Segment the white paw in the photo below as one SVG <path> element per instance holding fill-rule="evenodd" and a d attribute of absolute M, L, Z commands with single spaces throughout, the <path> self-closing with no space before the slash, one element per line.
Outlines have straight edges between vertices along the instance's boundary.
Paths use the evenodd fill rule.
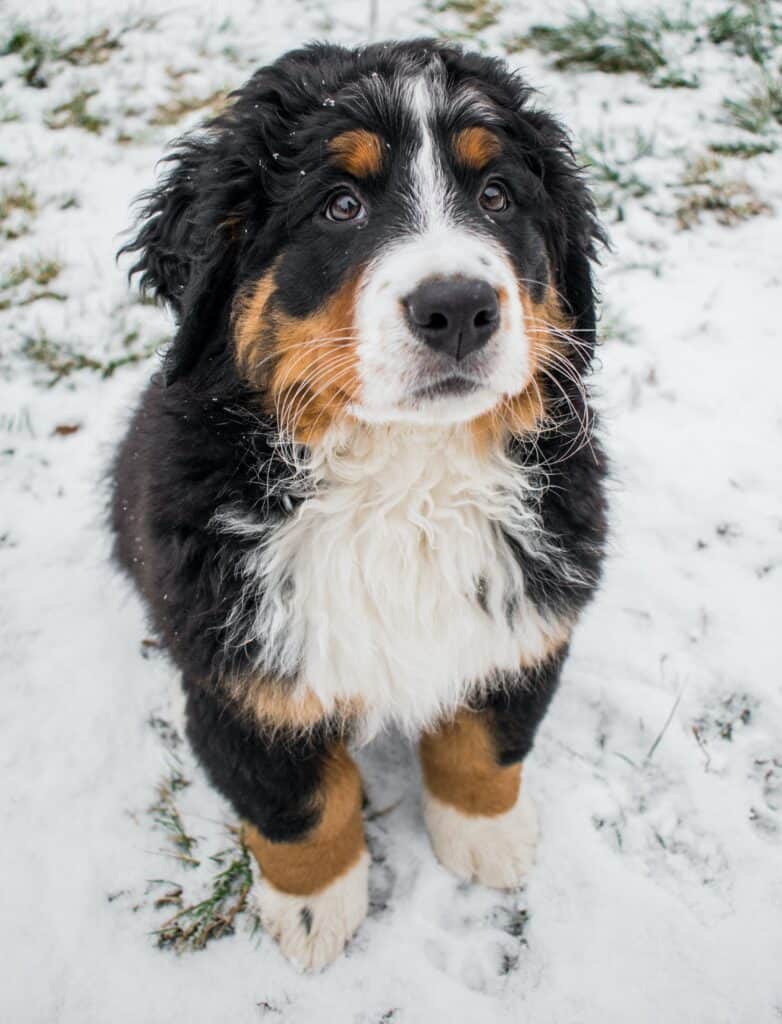
<path fill-rule="evenodd" d="M 368 908 L 368 878 L 370 858 L 366 849 L 352 867 L 323 890 L 307 896 L 291 895 L 276 888 L 267 880 L 262 877 L 255 887 L 255 897 L 262 924 L 278 943 L 284 955 L 299 967 L 310 970 L 318 970 L 337 959 L 366 916 Z"/>
<path fill-rule="evenodd" d="M 426 791 L 424 795 L 424 815 L 434 852 L 441 863 L 460 878 L 476 881 L 490 887 L 504 889 L 516 888 L 522 884 L 533 863 L 538 835 L 537 813 L 532 802 L 523 789 L 516 804 L 506 813 L 494 816 L 467 815 L 444 803 Z"/>

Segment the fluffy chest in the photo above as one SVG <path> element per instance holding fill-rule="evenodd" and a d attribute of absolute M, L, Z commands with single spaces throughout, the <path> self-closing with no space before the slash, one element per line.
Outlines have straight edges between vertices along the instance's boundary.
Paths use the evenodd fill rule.
<path fill-rule="evenodd" d="M 365 709 L 371 728 L 390 718 L 413 731 L 458 706 L 473 687 L 480 687 L 497 674 L 540 660 L 563 627 L 547 619 L 526 597 L 522 572 L 502 532 L 510 531 L 532 549 L 539 541 L 539 527 L 530 502 L 529 484 L 517 468 L 501 455 L 477 454 L 468 438 L 439 431 L 362 429 L 315 453 L 309 470 L 315 482 L 312 493 L 291 518 L 264 537 L 244 569 L 254 605 L 251 628 L 261 653 L 259 668 L 291 676 L 316 695 L 327 709 L 342 701 L 356 701 Z"/>

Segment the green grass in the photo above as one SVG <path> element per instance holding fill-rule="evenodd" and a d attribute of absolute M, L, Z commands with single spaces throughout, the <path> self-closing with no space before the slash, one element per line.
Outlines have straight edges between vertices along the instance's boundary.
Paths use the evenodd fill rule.
<path fill-rule="evenodd" d="M 6 220 L 16 211 L 22 211 L 26 213 L 34 214 L 38 208 L 34 191 L 23 182 L 18 182 L 13 186 L 0 193 L 0 222 Z"/>
<path fill-rule="evenodd" d="M 59 51 L 59 58 L 71 64 L 79 66 L 102 64 L 108 60 L 113 52 L 121 48 L 121 37 L 125 29 L 113 34 L 107 27 L 99 31 L 89 35 L 79 42 Z"/>
<path fill-rule="evenodd" d="M 738 100 L 728 99 L 724 100 L 724 106 L 736 126 L 750 133 L 762 134 L 775 125 L 782 125 L 782 74 L 775 75 L 763 72 L 757 86 L 742 99 Z"/>
<path fill-rule="evenodd" d="M 439 0 L 439 2 L 431 2 L 427 5 L 432 13 L 436 15 L 452 12 L 459 16 L 463 26 L 461 31 L 447 33 L 450 38 L 469 39 L 478 33 L 495 25 L 502 10 L 502 4 L 497 0 Z"/>
<path fill-rule="evenodd" d="M 776 17 L 774 5 L 768 0 L 738 0 L 707 20 L 707 31 L 709 40 L 717 46 L 729 46 L 736 55 L 748 57 L 764 68 L 773 57 L 774 48 L 782 42 L 782 21 Z"/>
<path fill-rule="evenodd" d="M 121 367 L 132 365 L 148 358 L 154 353 L 159 343 L 150 343 L 138 349 L 132 348 L 140 336 L 137 330 L 128 330 L 119 341 L 120 348 L 128 350 L 124 354 L 108 359 L 99 359 L 77 349 L 72 343 L 52 340 L 45 331 L 22 337 L 21 354 L 44 370 L 47 376 L 44 382 L 47 387 L 52 387 L 75 373 L 85 370 L 96 372 L 104 379 L 111 377 Z"/>
<path fill-rule="evenodd" d="M 0 55 L 20 54 L 24 59 L 41 58 L 54 49 L 54 44 L 45 36 L 25 26 L 21 25 L 13 29 L 3 42 L 0 51 Z"/>
<path fill-rule="evenodd" d="M 705 31 L 690 17 L 688 4 L 683 3 L 671 13 L 660 7 L 645 13 L 623 11 L 607 14 L 589 5 L 570 13 L 562 25 L 534 24 L 526 35 L 507 41 L 510 51 L 532 47 L 552 57 L 555 67 L 562 70 L 573 68 L 602 71 L 611 74 L 634 72 L 645 78 L 652 86 L 662 88 L 697 88 L 701 83 L 695 74 L 683 71 L 671 62 L 671 44 L 674 36 L 684 36 L 691 53 L 708 44 L 719 47 L 729 47 L 735 55 L 750 58 L 758 67 L 762 75 L 758 86 L 743 99 L 726 99 L 725 105 L 735 123 L 746 131 L 762 132 L 773 122 L 782 123 L 782 70 L 773 63 L 779 60 L 779 48 L 782 43 L 782 22 L 778 0 L 736 0 L 705 20 Z M 681 41 L 675 47 L 681 51 Z"/>
<path fill-rule="evenodd" d="M 5 433 L 15 435 L 19 435 L 24 434 L 32 438 L 36 437 L 36 433 L 33 427 L 29 408 L 25 406 L 19 412 L 13 413 L 0 413 L 0 433 Z"/>
<path fill-rule="evenodd" d="M 184 96 L 176 96 L 156 107 L 148 123 L 155 126 L 166 126 L 175 124 L 183 117 L 196 111 L 208 109 L 209 115 L 216 115 L 224 105 L 228 94 L 228 90 L 218 90 L 206 97 Z"/>
<path fill-rule="evenodd" d="M 33 260 L 23 260 L 8 272 L 4 278 L 0 279 L 0 290 L 6 290 L 18 287 L 27 282 L 43 287 L 51 283 L 62 271 L 62 265 L 58 260 L 43 258 L 38 258 Z"/>
<path fill-rule="evenodd" d="M 201 950 L 211 941 L 233 933 L 237 916 L 242 913 L 249 913 L 247 898 L 253 883 L 250 853 L 240 842 L 237 835 L 237 844 L 209 858 L 220 868 L 209 881 L 207 896 L 190 904 L 185 903 L 181 886 L 169 884 L 169 889 L 156 903 L 157 908 L 174 905 L 180 909 L 155 931 L 159 948 L 173 949 L 177 953 Z M 258 918 L 251 914 L 251 929 L 254 933 L 260 926 Z"/>
<path fill-rule="evenodd" d="M 0 46 L 0 55 L 16 54 L 21 58 L 23 66 L 21 76 L 28 85 L 42 89 L 48 83 L 42 73 L 42 68 L 45 63 L 55 57 L 58 51 L 57 43 L 53 38 L 24 24 L 18 24 L 12 29 Z"/>
<path fill-rule="evenodd" d="M 20 115 L 18 111 L 11 106 L 5 97 L 0 96 L 0 123 L 12 123 L 20 120 Z"/>
<path fill-rule="evenodd" d="M 191 784 L 184 776 L 177 760 L 175 758 L 167 775 L 158 785 L 155 802 L 148 808 L 154 824 L 165 833 L 174 847 L 176 859 L 189 866 L 196 867 L 201 863 L 194 855 L 198 840 L 186 831 L 182 818 L 176 803 L 176 795 Z"/>
<path fill-rule="evenodd" d="M 542 24 L 533 25 L 526 36 L 516 39 L 511 48 L 520 49 L 531 47 L 554 57 L 554 64 L 558 69 L 581 68 L 601 71 L 612 74 L 636 72 L 650 79 L 668 64 L 664 46 L 666 33 L 688 30 L 693 27 L 687 19 L 673 19 L 659 9 L 644 15 L 628 12 L 620 12 L 614 16 L 606 15 L 587 5 L 581 13 L 570 13 L 562 26 L 553 26 Z"/>
<path fill-rule="evenodd" d="M 73 193 L 65 193 L 58 199 L 58 209 L 62 210 L 77 209 L 81 207 L 81 203 L 77 194 Z"/>
<path fill-rule="evenodd" d="M 723 176 L 721 161 L 715 157 L 697 159 L 688 166 L 680 182 L 683 187 L 675 213 L 677 225 L 680 230 L 689 230 L 703 221 L 704 215 L 708 215 L 724 226 L 733 226 L 757 216 L 771 212 L 769 205 L 763 201 L 749 183 L 740 179 L 728 179 Z"/>
<path fill-rule="evenodd" d="M 14 240 L 29 231 L 29 221 L 36 214 L 38 207 L 35 191 L 22 181 L 18 181 L 0 192 L 0 235 L 8 240 Z"/>
<path fill-rule="evenodd" d="M 782 125 L 782 67 L 780 49 L 782 45 L 782 19 L 779 15 L 780 6 L 777 0 L 738 0 L 708 20 L 708 37 L 717 46 L 729 46 L 737 56 L 747 57 L 757 65 L 757 77 L 755 85 L 742 97 L 725 99 L 723 104 L 733 123 L 742 130 L 754 134 L 763 134 L 773 127 Z"/>
<path fill-rule="evenodd" d="M 760 155 L 769 154 L 775 152 L 777 147 L 773 142 L 760 141 L 747 142 L 742 141 L 718 142 L 709 144 L 709 150 L 718 156 L 735 157 L 742 159 L 750 159 Z"/>
<path fill-rule="evenodd" d="M 88 109 L 88 101 L 99 92 L 96 88 L 92 90 L 81 90 L 75 94 L 71 100 L 56 107 L 46 119 L 47 128 L 57 130 L 72 126 L 77 127 L 94 134 L 99 134 L 107 124 L 106 120 L 91 113 Z"/>
<path fill-rule="evenodd" d="M 687 74 L 679 70 L 673 69 L 669 69 L 654 78 L 650 83 L 655 88 L 695 89 L 700 87 L 700 80 L 696 74 Z"/>
<path fill-rule="evenodd" d="M 68 45 L 24 22 L 17 22 L 11 26 L 4 37 L 0 37 L 0 56 L 15 54 L 21 58 L 23 66 L 21 76 L 28 85 L 44 89 L 48 84 L 46 67 L 57 61 L 76 66 L 86 66 L 106 63 L 114 52 L 122 46 L 122 36 L 132 30 L 154 29 L 158 21 L 156 17 L 144 16 L 129 21 L 118 29 L 104 28 Z"/>
<path fill-rule="evenodd" d="M 643 179 L 636 168 L 639 161 L 654 154 L 654 140 L 637 129 L 627 154 L 620 156 L 617 151 L 616 136 L 602 132 L 584 136 L 579 151 L 579 159 L 588 169 L 598 205 L 604 212 L 612 211 L 618 221 L 624 218 L 622 205 L 626 200 L 643 198 L 652 191 L 651 185 Z"/>
<path fill-rule="evenodd" d="M 693 722 L 692 728 L 698 742 L 707 742 L 718 738 L 727 742 L 732 742 L 735 733 L 750 725 L 756 703 L 747 693 L 732 693 L 722 698 L 713 708 L 705 712 Z"/>
<path fill-rule="evenodd" d="M 46 370 L 51 376 L 47 383 L 50 388 L 76 371 L 87 369 L 100 371 L 104 368 L 99 361 L 76 350 L 67 343 L 52 341 L 44 330 L 35 335 L 28 335 L 23 338 L 21 349 L 23 355 Z"/>
<path fill-rule="evenodd" d="M 10 269 L 0 281 L 0 309 L 7 309 L 13 306 L 28 306 L 43 299 L 53 299 L 58 302 L 65 302 L 67 297 L 47 287 L 56 279 L 63 266 L 58 260 L 39 258 L 34 260 L 22 260 Z M 13 294 L 18 289 L 26 285 L 33 286 L 27 295 L 17 296 Z"/>
<path fill-rule="evenodd" d="M 178 804 L 179 796 L 190 784 L 183 771 L 182 763 L 172 749 L 179 741 L 168 720 L 153 717 L 149 722 L 170 752 L 169 769 L 157 787 L 154 801 L 147 811 L 155 828 L 163 832 L 173 849 L 170 854 L 179 869 L 175 879 L 153 879 L 149 884 L 159 893 L 154 900 L 154 908 L 170 914 L 154 932 L 158 947 L 179 953 L 202 950 L 210 942 L 234 932 L 238 915 L 243 915 L 249 922 L 253 934 L 261 927 L 256 912 L 248 906 L 247 898 L 253 883 L 251 855 L 245 846 L 239 828 L 229 827 L 229 845 L 210 856 L 195 856 L 201 842 L 190 833 Z M 185 888 L 195 884 L 197 890 L 193 898 L 186 896 Z M 190 868 L 200 869 L 191 875 Z"/>

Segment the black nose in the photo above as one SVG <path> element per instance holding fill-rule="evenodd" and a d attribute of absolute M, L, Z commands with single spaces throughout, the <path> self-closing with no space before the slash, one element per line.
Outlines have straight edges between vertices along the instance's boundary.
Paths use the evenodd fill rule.
<path fill-rule="evenodd" d="M 451 277 L 441 279 L 435 278 L 422 282 L 405 300 L 407 316 L 414 333 L 432 348 L 452 357 L 458 361 L 485 345 L 499 325 L 499 302 L 496 292 L 487 282 L 477 279 Z"/>

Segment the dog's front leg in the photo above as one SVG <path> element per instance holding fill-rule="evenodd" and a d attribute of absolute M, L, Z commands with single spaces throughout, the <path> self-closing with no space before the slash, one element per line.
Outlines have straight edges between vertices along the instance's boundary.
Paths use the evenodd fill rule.
<path fill-rule="evenodd" d="M 188 736 L 212 779 L 244 819 L 244 841 L 261 867 L 257 898 L 262 924 L 278 942 L 285 956 L 304 968 L 317 969 L 336 959 L 367 914 L 369 858 L 361 818 L 362 788 L 358 769 L 337 735 L 324 724 L 302 734 L 280 728 L 271 731 L 232 714 L 223 703 L 201 688 L 192 688 L 188 700 Z"/>
<path fill-rule="evenodd" d="M 515 888 L 522 883 L 533 862 L 538 832 L 535 807 L 522 786 L 522 762 L 531 748 L 535 732 L 547 708 L 558 681 L 564 651 L 543 666 L 498 680 L 489 693 L 421 737 L 420 752 L 424 784 L 424 815 L 434 851 L 442 864 L 460 877 L 498 888 Z"/>

